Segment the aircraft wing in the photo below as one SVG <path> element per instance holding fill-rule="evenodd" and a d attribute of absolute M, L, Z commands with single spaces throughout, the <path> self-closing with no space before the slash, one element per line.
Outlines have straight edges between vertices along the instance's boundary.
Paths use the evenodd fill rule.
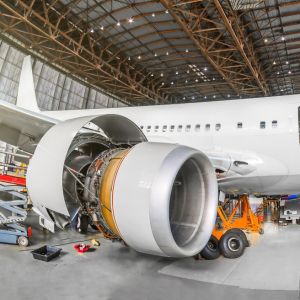
<path fill-rule="evenodd" d="M 16 146 L 22 149 L 33 153 L 35 147 L 41 138 L 52 126 L 58 122 L 57 120 L 45 116 L 41 113 L 36 113 L 6 102 L 0 100 L 0 140 L 12 145 Z"/>

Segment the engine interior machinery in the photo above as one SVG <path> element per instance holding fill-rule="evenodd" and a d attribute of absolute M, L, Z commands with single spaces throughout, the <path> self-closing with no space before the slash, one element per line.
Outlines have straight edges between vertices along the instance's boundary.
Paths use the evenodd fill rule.
<path fill-rule="evenodd" d="M 157 143 L 148 142 L 139 128 L 127 118 L 117 115 L 105 115 L 71 119 L 53 126 L 41 139 L 29 164 L 27 178 L 27 185 L 30 197 L 36 209 L 46 220 L 52 221 L 61 226 L 70 221 L 79 212 L 88 215 L 94 224 L 107 238 L 122 240 L 131 247 L 140 252 L 169 257 L 184 257 L 196 255 L 204 248 L 210 237 L 215 223 L 218 194 L 217 182 L 214 169 L 206 155 L 194 149 L 177 144 Z"/>

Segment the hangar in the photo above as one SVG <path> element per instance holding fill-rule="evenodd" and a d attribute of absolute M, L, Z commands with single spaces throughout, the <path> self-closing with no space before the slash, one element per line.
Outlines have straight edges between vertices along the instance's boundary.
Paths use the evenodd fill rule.
<path fill-rule="evenodd" d="M 1 297 L 16 299 L 49 298 L 66 299 L 195 299 L 249 299 L 297 299 L 299 292 L 299 261 L 300 187 L 300 119 L 299 74 L 300 2 L 287 0 L 159 0 L 155 1 L 131 0 L 0 0 L 0 227 Z"/>

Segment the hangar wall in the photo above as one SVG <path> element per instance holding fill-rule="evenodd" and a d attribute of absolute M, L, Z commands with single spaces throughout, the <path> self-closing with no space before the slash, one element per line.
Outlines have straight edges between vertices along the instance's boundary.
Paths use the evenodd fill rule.
<path fill-rule="evenodd" d="M 34 78 L 38 103 L 41 110 L 63 110 L 74 109 L 93 108 L 116 107 L 126 106 L 126 104 L 96 88 L 87 86 L 68 75 L 53 68 L 46 64 L 41 60 L 32 57 Z M 15 103 L 17 95 L 18 85 L 21 68 L 23 59 L 26 54 L 13 46 L 0 39 L 0 99 L 8 102 Z"/>

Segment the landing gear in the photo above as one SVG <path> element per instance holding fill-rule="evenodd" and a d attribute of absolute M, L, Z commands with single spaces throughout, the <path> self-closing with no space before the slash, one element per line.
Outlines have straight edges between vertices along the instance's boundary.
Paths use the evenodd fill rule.
<path fill-rule="evenodd" d="M 232 259 L 237 258 L 243 255 L 246 246 L 244 240 L 240 234 L 236 232 L 230 231 L 229 231 L 224 234 L 219 242 L 219 246 L 222 253 L 224 257 Z"/>
<path fill-rule="evenodd" d="M 219 243 L 218 239 L 213 236 L 211 236 L 211 237 L 204 249 L 200 252 L 200 255 L 204 258 L 208 260 L 212 260 L 218 258 L 220 255 Z"/>

